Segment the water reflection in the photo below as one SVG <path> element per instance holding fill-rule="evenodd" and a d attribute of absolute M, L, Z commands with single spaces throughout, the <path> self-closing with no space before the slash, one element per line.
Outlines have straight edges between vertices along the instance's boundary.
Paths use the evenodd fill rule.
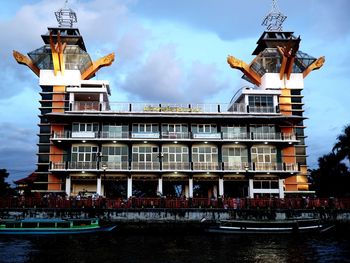
<path fill-rule="evenodd" d="M 107 234 L 76 236 L 58 236 L 54 237 L 42 236 L 22 238 L 0 237 L 0 262 L 95 262 L 130 262 L 134 263 L 143 262 L 161 263 L 200 262 L 271 262 L 275 263 L 284 262 L 350 262 L 350 241 L 346 234 L 340 237 L 335 235 L 329 236 L 266 236 L 242 236 L 201 234 L 195 235 L 190 234 L 148 235 L 129 235 L 116 233 L 112 234 Z"/>

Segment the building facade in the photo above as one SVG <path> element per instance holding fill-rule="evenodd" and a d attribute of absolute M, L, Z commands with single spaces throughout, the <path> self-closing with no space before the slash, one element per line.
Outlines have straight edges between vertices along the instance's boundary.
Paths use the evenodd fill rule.
<path fill-rule="evenodd" d="M 77 195 L 83 192 L 93 192 L 103 196 L 128 198 L 132 196 L 151 197 L 159 196 L 216 198 L 224 196 L 237 197 L 276 196 L 282 198 L 287 194 L 308 193 L 306 154 L 302 93 L 305 77 L 313 70 L 322 67 L 325 58 L 315 59 L 299 50 L 300 38 L 294 37 L 293 32 L 277 31 L 265 31 L 259 39 L 253 54 L 256 58 L 249 64 L 229 55 L 227 61 L 231 67 L 242 71 L 250 86 L 239 89 L 228 104 L 115 103 L 108 101 L 111 93 L 108 81 L 93 79 L 95 73 L 102 67 L 111 65 L 114 59 L 114 53 L 94 61 L 90 58 L 79 30 L 73 27 L 72 19 L 67 25 L 60 15 L 73 11 L 69 9 L 56 11 L 59 27 L 49 27 L 47 34 L 42 35 L 44 46 L 25 55 L 14 51 L 14 57 L 19 63 L 27 66 L 38 76 L 41 89 L 38 158 L 35 187 L 33 191 L 65 193 L 69 195 Z"/>

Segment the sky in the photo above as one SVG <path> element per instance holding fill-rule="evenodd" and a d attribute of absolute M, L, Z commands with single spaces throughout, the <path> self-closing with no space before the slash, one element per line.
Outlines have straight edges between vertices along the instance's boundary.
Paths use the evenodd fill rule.
<path fill-rule="evenodd" d="M 271 9 L 271 0 L 175 0 L 70 0 L 67 5 L 77 13 L 78 21 L 77 25 L 93 60 L 115 51 L 116 59 L 112 66 L 100 70 L 96 78 L 110 81 L 112 91 L 111 102 L 197 102 L 228 103 L 237 89 L 251 84 L 241 79 L 242 73 L 229 67 L 226 61 L 227 55 L 232 55 L 249 63 L 255 58 L 251 54 L 256 47 L 256 43 L 265 28 L 261 26 L 262 19 Z M 331 150 L 336 138 L 350 121 L 350 70 L 348 61 L 350 61 L 350 0 L 279 0 L 278 4 L 280 11 L 288 17 L 283 26 L 283 30 L 295 32 L 296 36 L 301 36 L 300 50 L 314 57 L 326 56 L 326 62 L 320 70 L 312 72 L 305 80 L 304 96 L 306 125 L 308 163 L 310 168 L 316 168 L 318 158 Z M 17 64 L 12 56 L 12 49 L 25 54 L 42 46 L 41 34 L 47 33 L 47 26 L 58 26 L 53 13 L 64 6 L 64 0 L 1 0 L 0 17 L 0 32 L 2 32 L 0 44 L 0 95 L 0 168 L 8 169 L 10 173 L 9 182 L 26 176 L 35 170 L 38 137 L 39 91 L 38 79 L 27 67 Z"/>

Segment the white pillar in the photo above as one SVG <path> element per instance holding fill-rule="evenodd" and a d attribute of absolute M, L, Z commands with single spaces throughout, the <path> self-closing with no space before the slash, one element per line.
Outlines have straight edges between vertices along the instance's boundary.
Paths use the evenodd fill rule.
<path fill-rule="evenodd" d="M 185 192 L 185 197 L 188 198 L 189 198 L 189 186 L 187 185 L 185 185 L 185 190 L 184 188 Z"/>
<path fill-rule="evenodd" d="M 248 193 L 249 191 L 249 196 L 250 198 L 254 198 L 253 183 L 253 179 L 249 179 L 249 189 Z"/>
<path fill-rule="evenodd" d="M 219 197 L 223 197 L 224 195 L 224 182 L 223 178 L 219 178 Z"/>
<path fill-rule="evenodd" d="M 101 186 L 101 177 L 99 177 L 101 176 L 97 177 L 97 188 L 96 192 L 98 195 L 102 195 Z"/>
<path fill-rule="evenodd" d="M 132 177 L 130 177 L 132 176 L 128 177 L 127 184 L 127 198 L 133 197 L 132 196 Z"/>
<path fill-rule="evenodd" d="M 71 192 L 71 177 L 69 176 L 66 178 L 65 191 L 68 197 L 70 196 Z"/>
<path fill-rule="evenodd" d="M 279 182 L 279 198 L 284 198 L 284 181 L 283 179 L 279 179 L 278 184 Z"/>
<path fill-rule="evenodd" d="M 190 177 L 189 180 L 189 198 L 193 198 L 193 178 Z"/>
<path fill-rule="evenodd" d="M 215 197 L 215 200 L 218 196 L 218 188 L 216 184 L 213 186 L 212 195 L 214 199 Z"/>
<path fill-rule="evenodd" d="M 163 187 L 162 182 L 162 178 L 161 176 L 158 180 L 158 193 L 161 195 L 163 195 Z"/>

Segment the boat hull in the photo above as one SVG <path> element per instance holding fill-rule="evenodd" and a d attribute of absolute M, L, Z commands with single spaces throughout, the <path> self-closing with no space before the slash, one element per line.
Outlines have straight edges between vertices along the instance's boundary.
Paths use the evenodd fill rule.
<path fill-rule="evenodd" d="M 225 221 L 218 226 L 208 228 L 207 232 L 213 233 L 232 234 L 286 234 L 299 233 L 322 232 L 330 226 L 321 223 L 317 220 L 287 221 L 236 221 Z"/>
<path fill-rule="evenodd" d="M 74 219 L 70 220 L 57 218 L 53 219 L 44 219 L 28 218 L 28 219 L 8 221 L 0 222 L 0 235 L 48 235 L 71 234 L 81 234 L 88 233 L 107 232 L 111 231 L 117 227 L 114 225 L 100 225 L 98 219 Z"/>

